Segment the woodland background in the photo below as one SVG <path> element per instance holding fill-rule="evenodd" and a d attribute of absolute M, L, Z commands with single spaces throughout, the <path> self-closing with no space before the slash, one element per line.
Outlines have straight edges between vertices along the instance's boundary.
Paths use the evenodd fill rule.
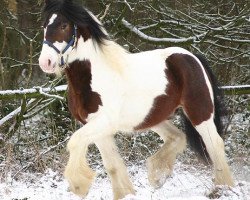
<path fill-rule="evenodd" d="M 0 95 L 0 180 L 5 178 L 11 170 L 14 178 L 24 171 L 44 171 L 49 167 L 59 170 L 64 167 L 67 156 L 65 150 L 66 142 L 71 134 L 80 126 L 69 114 L 64 90 L 57 93 L 54 88 L 59 85 L 66 84 L 64 77 L 59 78 L 43 73 L 38 66 L 38 59 L 42 43 L 43 35 L 41 26 L 42 20 L 41 12 L 43 4 L 43 0 L 0 0 L 0 90 L 18 90 L 19 94 L 27 88 L 34 88 L 36 94 L 6 95 Z M 90 0 L 82 1 L 78 0 L 80 4 L 84 5 L 97 15 L 113 38 L 131 52 L 176 46 L 181 46 L 193 52 L 205 55 L 222 85 L 250 85 L 250 4 L 249 0 L 121 0 Z M 225 116 L 226 128 L 226 150 L 229 158 L 237 162 L 249 163 L 249 155 L 250 139 L 249 134 L 250 102 L 249 93 L 240 95 L 225 95 L 225 100 L 227 111 Z M 117 135 L 117 142 L 125 159 L 129 163 L 135 160 L 143 160 L 159 147 L 160 139 L 152 133 L 145 137 Z M 52 88 L 53 95 L 42 92 L 40 87 L 47 87 Z M 100 158 L 90 161 L 94 167 L 100 164 Z M 94 146 L 90 146 L 90 152 L 97 151 Z M 90 159 L 97 154 L 89 154 Z M 175 122 L 178 124 L 178 117 Z"/>

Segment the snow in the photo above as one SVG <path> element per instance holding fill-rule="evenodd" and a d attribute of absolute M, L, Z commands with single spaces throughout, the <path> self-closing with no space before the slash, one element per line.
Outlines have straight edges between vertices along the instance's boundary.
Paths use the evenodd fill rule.
<path fill-rule="evenodd" d="M 67 89 L 67 85 L 59 85 L 61 86 L 57 86 L 54 88 L 47 88 L 35 87 L 28 89 L 11 90 L 0 91 L 0 95 L 10 95 L 21 94 L 25 94 L 36 93 L 37 91 L 41 91 L 45 93 L 52 92 L 50 91 L 55 91 L 59 92 L 64 91 Z"/>
<path fill-rule="evenodd" d="M 47 93 L 55 91 L 58 92 L 66 91 L 67 87 L 67 85 L 60 85 L 53 88 L 48 87 L 46 88 L 42 88 L 38 86 L 32 87 L 34 88 L 26 89 L 12 90 L 8 90 L 0 91 L 0 95 L 10 95 L 21 94 L 25 94 L 36 93 L 37 91 Z M 219 88 L 224 89 L 237 89 L 246 88 L 250 88 L 250 85 L 238 85 L 234 86 L 222 86 Z M 123 21 L 125 23 L 129 23 L 124 20 Z M 149 36 L 145 36 L 145 38 L 149 38 Z"/>
<path fill-rule="evenodd" d="M 250 85 L 237 85 L 233 86 L 222 86 L 219 88 L 224 89 L 232 89 L 230 90 L 237 89 L 246 88 L 250 88 Z"/>
<path fill-rule="evenodd" d="M 214 187 L 211 180 L 211 170 L 207 167 L 197 165 L 191 166 L 177 161 L 173 175 L 169 177 L 161 189 L 153 189 L 148 183 L 146 170 L 144 166 L 130 166 L 129 171 L 136 191 L 136 195 L 128 195 L 122 200 L 163 200 L 167 199 L 172 200 L 205 200 L 209 199 L 232 200 L 246 200 L 250 195 L 250 182 L 242 181 L 237 180 L 235 188 L 229 188 L 225 186 L 218 187 Z M 39 174 L 24 174 L 25 179 L 17 180 L 11 180 L 11 173 L 4 182 L 0 183 L 0 199 L 3 200 L 60 200 L 78 200 L 82 199 L 71 193 L 68 189 L 68 185 L 66 181 L 59 172 L 48 169 L 43 175 Z M 99 174 L 93 184 L 85 200 L 108 200 L 112 199 L 112 192 L 111 185 L 109 180 L 102 170 L 97 174 Z"/>
<path fill-rule="evenodd" d="M 174 169 L 173 175 L 167 178 L 166 182 L 162 188 L 155 189 L 150 186 L 147 179 L 147 171 L 145 167 L 145 158 L 153 154 L 156 149 L 153 145 L 157 141 L 160 143 L 156 138 L 152 141 L 148 133 L 135 135 L 130 139 L 118 134 L 116 138 L 117 144 L 120 148 L 121 154 L 128 166 L 128 170 L 136 191 L 136 195 L 128 195 L 122 200 L 206 200 L 210 199 L 229 200 L 248 200 L 250 196 L 250 191 L 249 138 L 248 132 L 249 128 L 249 114 L 240 113 L 235 114 L 228 128 L 229 135 L 225 142 L 226 150 L 231 167 L 235 178 L 236 186 L 231 188 L 225 186 L 215 187 L 212 182 L 212 169 L 208 166 L 204 166 L 191 151 L 187 149 L 183 154 L 179 156 Z M 68 138 L 66 138 L 56 145 L 53 143 L 48 145 L 44 144 L 41 149 L 35 146 L 36 152 L 32 146 L 28 146 L 16 156 L 10 153 L 6 156 L 3 150 L 0 153 L 0 200 L 79 200 L 83 199 L 76 196 L 68 190 L 68 182 L 62 177 L 61 167 L 65 165 L 66 154 L 63 150 L 57 151 L 50 151 L 57 148 L 55 147 L 64 145 Z M 85 200 L 111 200 L 113 196 L 112 191 L 111 184 L 102 166 L 100 156 L 91 146 L 90 151 L 89 160 L 91 165 L 97 172 L 97 176 Z M 45 173 L 30 173 L 34 170 L 39 171 L 38 165 L 34 165 L 29 171 L 25 172 L 24 167 L 42 158 L 42 155 L 45 155 L 43 164 L 59 171 L 54 171 L 48 168 Z M 34 134 L 35 125 L 41 123 L 42 120 L 41 116 L 36 116 L 26 122 L 25 129 L 31 128 L 30 132 L 22 132 L 30 139 L 30 134 Z M 45 157 L 54 158 L 54 162 L 47 162 Z M 17 160 L 22 160 L 21 164 Z M 16 144 L 14 139 L 13 144 Z"/>

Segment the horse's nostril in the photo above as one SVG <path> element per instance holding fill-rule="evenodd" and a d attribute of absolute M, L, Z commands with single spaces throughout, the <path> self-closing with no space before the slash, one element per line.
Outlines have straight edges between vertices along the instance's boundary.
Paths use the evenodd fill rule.
<path fill-rule="evenodd" d="M 48 66 L 52 65 L 51 64 L 51 60 L 49 58 L 48 60 Z"/>

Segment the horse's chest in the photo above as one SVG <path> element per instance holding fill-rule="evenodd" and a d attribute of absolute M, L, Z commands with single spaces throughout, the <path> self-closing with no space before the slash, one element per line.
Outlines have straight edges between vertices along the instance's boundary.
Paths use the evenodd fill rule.
<path fill-rule="evenodd" d="M 85 124 L 89 114 L 97 112 L 99 108 L 102 104 L 101 95 L 96 92 L 92 90 L 91 84 L 92 78 L 91 69 L 91 65 L 89 61 L 85 60 L 86 61 L 77 61 L 73 62 L 70 66 L 70 68 L 66 69 L 66 72 L 68 80 L 68 101 L 69 109 L 72 115 L 78 120 Z"/>
<path fill-rule="evenodd" d="M 68 101 L 69 109 L 71 113 L 77 120 L 82 122 L 84 125 L 86 122 L 87 117 L 88 119 L 89 114 L 96 113 L 98 110 L 100 105 L 102 105 L 102 102 L 99 94 L 95 92 L 91 91 L 84 92 L 84 91 L 77 93 L 73 88 L 69 87 L 68 96 Z"/>

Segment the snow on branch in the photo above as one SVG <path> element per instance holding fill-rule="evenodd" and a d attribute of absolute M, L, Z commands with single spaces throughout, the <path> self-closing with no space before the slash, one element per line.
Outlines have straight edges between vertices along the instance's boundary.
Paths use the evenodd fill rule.
<path fill-rule="evenodd" d="M 39 91 L 39 93 L 45 96 L 45 97 L 54 98 L 61 100 L 64 100 L 64 98 L 60 96 L 51 94 L 49 94 L 45 92 L 44 91 L 42 87 L 38 87 Z"/>
<path fill-rule="evenodd" d="M 158 38 L 149 36 L 145 34 L 133 25 L 128 22 L 127 20 L 123 19 L 122 18 L 122 23 L 125 27 L 138 36 L 141 40 L 146 41 L 151 43 L 160 44 L 176 45 L 177 44 L 191 44 L 195 42 L 198 39 L 206 35 L 206 33 L 201 34 L 196 36 L 185 38 Z"/>
<path fill-rule="evenodd" d="M 67 85 L 62 85 L 54 88 L 46 88 L 36 87 L 29 89 L 10 90 L 0 91 L 0 100 L 7 99 L 19 99 L 24 97 L 25 96 L 28 98 L 47 97 L 48 98 L 56 98 L 60 100 L 64 100 L 64 98 L 55 94 L 62 94 L 66 91 L 67 87 Z"/>
<path fill-rule="evenodd" d="M 25 95 L 26 97 L 27 98 L 37 98 L 41 97 L 57 99 L 61 100 L 65 100 L 64 99 L 61 95 L 65 93 L 67 89 L 67 85 L 61 85 L 53 88 L 47 87 L 49 88 L 36 87 L 29 89 L 10 90 L 0 91 L 0 100 L 13 99 L 22 99 Z M 222 86 L 221 89 L 228 95 L 248 94 L 250 94 L 250 85 L 240 85 L 238 86 Z"/>
<path fill-rule="evenodd" d="M 250 85 L 238 85 L 236 86 L 221 86 L 220 89 L 227 95 L 235 95 L 250 94 Z"/>
<path fill-rule="evenodd" d="M 21 106 L 19 107 L 15 110 L 10 113 L 6 116 L 1 119 L 0 120 L 0 127 L 8 121 L 12 119 L 16 116 L 21 112 Z M 27 104 L 27 106 L 31 105 L 35 100 L 36 99 L 31 99 Z"/>

